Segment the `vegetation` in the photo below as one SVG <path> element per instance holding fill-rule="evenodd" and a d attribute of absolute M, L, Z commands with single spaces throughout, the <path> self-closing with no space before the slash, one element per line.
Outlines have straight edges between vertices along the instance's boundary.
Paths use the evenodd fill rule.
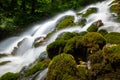
<path fill-rule="evenodd" d="M 84 45 L 88 47 L 88 51 L 90 51 L 90 53 L 93 53 L 103 48 L 103 47 L 106 43 L 106 41 L 104 37 L 100 34 L 96 32 L 91 32 L 87 33 L 84 37 Z"/>
<path fill-rule="evenodd" d="M 83 37 L 79 36 L 75 37 L 71 38 L 73 39 L 68 40 L 65 46 L 64 51 L 65 53 L 70 54 L 73 56 L 74 56 L 74 57 L 77 63 L 78 62 L 81 60 L 84 60 L 85 62 L 86 58 L 87 49 L 83 44 Z"/>
<path fill-rule="evenodd" d="M 120 13 L 119 15 L 120 11 L 120 5 L 119 0 L 113 0 L 110 10 L 112 12 L 116 13 L 117 15 L 117 21 L 119 21 L 120 23 Z"/>
<path fill-rule="evenodd" d="M 78 70 L 77 69 L 76 64 L 74 59 L 71 55 L 63 53 L 64 54 L 57 55 L 59 56 L 54 57 L 49 66 L 47 75 L 46 80 L 76 80 L 81 79 L 77 77 L 79 77 L 77 74 Z"/>
<path fill-rule="evenodd" d="M 58 0 L 33 0 L 35 1 L 27 0 L 11 0 L 7 1 L 5 0 L 1 0 L 0 3 L 1 6 L 0 11 L 0 39 L 3 39 L 12 35 L 15 35 L 19 33 L 24 30 L 28 26 L 34 23 L 39 21 L 44 20 L 60 12 L 65 11 L 70 9 L 75 10 L 81 9 L 82 7 L 95 2 L 102 1 L 104 0 L 95 0 L 89 1 L 85 0 L 80 0 L 78 3 L 78 0 L 68 0 L 70 1 L 66 0 L 62 1 Z M 87 1 L 87 3 L 85 2 Z"/>
<path fill-rule="evenodd" d="M 0 77 L 0 80 L 17 80 L 19 78 L 20 74 L 18 73 L 13 73 L 9 72 Z"/>
<path fill-rule="evenodd" d="M 115 44 L 119 44 L 120 42 L 120 33 L 118 32 L 110 32 L 112 33 L 107 33 L 109 34 L 105 35 L 105 40 L 106 38 L 107 43 Z"/>

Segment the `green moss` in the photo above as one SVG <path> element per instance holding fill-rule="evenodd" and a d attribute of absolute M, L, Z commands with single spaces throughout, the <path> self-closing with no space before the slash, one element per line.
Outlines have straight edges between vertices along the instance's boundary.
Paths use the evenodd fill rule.
<path fill-rule="evenodd" d="M 120 23 L 120 4 L 119 0 L 114 0 L 111 7 L 110 6 L 110 11 L 116 13 L 117 15 L 117 21 L 119 21 Z"/>
<path fill-rule="evenodd" d="M 79 20 L 77 23 L 78 25 L 83 27 L 84 26 L 85 26 L 87 21 L 85 20 L 87 19 L 82 18 L 84 19 Z"/>
<path fill-rule="evenodd" d="M 20 74 L 18 73 L 13 73 L 9 72 L 0 77 L 0 80 L 17 80 L 20 76 Z"/>
<path fill-rule="evenodd" d="M 88 50 L 93 53 L 94 52 L 98 51 L 98 50 L 103 48 L 103 47 L 106 43 L 106 41 L 104 37 L 100 34 L 96 32 L 91 32 L 87 33 L 84 37 L 84 44 L 87 48 L 88 46 Z"/>
<path fill-rule="evenodd" d="M 74 59 L 71 55 L 63 53 L 64 54 L 57 55 L 59 56 L 54 57 L 50 64 L 48 68 L 48 72 L 47 75 L 46 80 L 78 80 L 78 78 L 76 77 L 78 77 L 76 73 L 78 72 L 77 67 L 76 69 L 76 64 Z"/>
<path fill-rule="evenodd" d="M 39 42 L 34 42 L 34 47 L 36 47 L 40 46 Z"/>
<path fill-rule="evenodd" d="M 97 32 L 98 30 L 98 26 L 97 26 L 93 24 L 86 30 L 89 32 Z"/>
<path fill-rule="evenodd" d="M 85 36 L 83 35 L 87 34 L 87 31 L 83 31 L 78 34 L 81 36 Z"/>
<path fill-rule="evenodd" d="M 64 47 L 66 44 L 66 40 L 57 40 L 53 42 L 48 45 L 46 51 L 47 49 L 48 57 L 52 59 L 53 57 L 63 52 Z"/>
<path fill-rule="evenodd" d="M 4 62 L 0 62 L 0 66 L 3 65 L 7 64 L 8 63 L 12 61 L 2 61 Z"/>
<path fill-rule="evenodd" d="M 91 54 L 90 54 L 88 58 L 91 62 L 92 64 L 101 63 L 103 60 L 103 54 L 102 56 L 103 52 L 101 50 L 99 51 L 95 52 L 97 53 Z"/>
<path fill-rule="evenodd" d="M 47 34 L 47 38 L 48 38 L 56 32 L 54 29 L 53 31 L 52 31 Z"/>
<path fill-rule="evenodd" d="M 25 74 L 25 76 L 29 76 L 32 75 L 37 72 L 43 70 L 48 67 L 48 65 L 50 61 L 48 58 L 47 60 L 45 60 L 41 62 L 39 62 L 29 69 Z"/>
<path fill-rule="evenodd" d="M 97 32 L 104 36 L 109 33 L 106 31 L 108 30 L 102 29 Z"/>
<path fill-rule="evenodd" d="M 88 9 L 87 9 L 85 13 L 82 14 L 82 17 L 87 17 L 92 14 L 97 12 L 97 8 L 93 7 Z"/>
<path fill-rule="evenodd" d="M 59 22 L 56 28 L 59 30 L 60 29 L 66 28 L 67 27 L 71 27 L 75 25 L 74 20 L 74 16 L 66 16 L 64 19 Z"/>
<path fill-rule="evenodd" d="M 105 35 L 105 40 L 106 38 L 107 43 L 116 44 L 120 44 L 120 33 L 118 32 L 110 32 L 112 33 L 107 33 L 109 34 Z"/>
<path fill-rule="evenodd" d="M 57 37 L 56 41 L 57 40 L 61 39 L 65 40 L 68 40 L 74 37 L 74 36 L 78 36 L 79 34 L 80 33 L 72 32 L 65 32 L 61 34 Z"/>
<path fill-rule="evenodd" d="M 67 42 L 65 46 L 64 51 L 65 53 L 73 55 L 77 63 L 78 62 L 80 61 L 78 60 L 82 60 L 81 59 L 85 61 L 86 60 L 86 56 L 87 50 L 85 46 L 83 44 L 83 37 L 81 36 L 76 36 L 74 37 L 67 41 Z"/>
<path fill-rule="evenodd" d="M 86 74 L 86 68 L 84 67 L 79 66 L 78 69 L 82 76 L 83 77 L 85 78 Z"/>

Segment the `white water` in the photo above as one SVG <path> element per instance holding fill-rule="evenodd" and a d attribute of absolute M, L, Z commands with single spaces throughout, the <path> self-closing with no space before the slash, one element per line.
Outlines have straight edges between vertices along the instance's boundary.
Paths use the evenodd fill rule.
<path fill-rule="evenodd" d="M 46 50 L 46 46 L 50 43 L 54 41 L 59 34 L 65 32 L 70 31 L 68 32 L 78 31 L 78 32 L 82 31 L 86 31 L 87 28 L 94 22 L 100 19 L 102 20 L 104 24 L 101 28 L 106 29 L 110 32 L 112 31 L 119 32 L 120 32 L 120 28 L 119 23 L 113 21 L 113 19 L 112 15 L 109 11 L 109 5 L 111 2 L 111 0 L 107 0 L 109 1 L 106 1 L 92 5 L 88 6 L 83 10 L 79 12 L 83 12 L 87 9 L 91 7 L 96 7 L 98 8 L 98 12 L 87 17 L 87 24 L 82 28 L 78 26 L 77 26 L 73 28 L 67 28 L 59 31 L 52 35 L 47 42 L 43 43 L 45 44 L 37 48 L 35 48 L 33 47 L 33 43 L 35 39 L 41 36 L 45 36 L 54 29 L 59 20 L 64 16 L 69 15 L 73 15 L 75 18 L 75 22 L 77 22 L 77 19 L 81 16 L 76 16 L 76 13 L 72 11 L 68 11 L 64 13 L 60 14 L 57 16 L 43 23 L 38 24 L 34 26 L 30 29 L 22 34 L 20 35 L 22 36 L 12 37 L 10 38 L 1 42 L 0 45 L 0 53 L 3 54 L 11 54 L 12 50 L 13 52 L 14 47 L 16 47 L 18 48 L 15 54 L 17 55 L 14 55 L 16 56 L 10 55 L 6 57 L 0 58 L 0 62 L 5 61 L 12 61 L 6 65 L 0 66 L 0 75 L 2 75 L 7 72 L 18 72 L 20 71 L 22 67 L 27 66 L 32 63 L 37 59 L 40 54 Z M 16 45 L 21 41 L 22 41 L 21 45 L 20 46 Z M 39 78 L 42 76 L 38 77 Z"/>
<path fill-rule="evenodd" d="M 46 74 L 48 70 L 48 68 L 44 70 L 36 77 L 36 79 L 34 80 L 44 80 L 46 76 Z"/>

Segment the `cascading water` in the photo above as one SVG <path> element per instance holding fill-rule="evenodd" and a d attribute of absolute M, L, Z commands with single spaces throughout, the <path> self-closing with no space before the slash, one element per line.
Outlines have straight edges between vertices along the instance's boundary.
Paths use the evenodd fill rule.
<path fill-rule="evenodd" d="M 98 8 L 98 12 L 91 15 L 86 18 L 87 20 L 87 21 L 86 25 L 82 28 L 80 26 L 76 26 L 71 28 L 68 28 L 58 31 L 51 36 L 44 45 L 42 45 L 36 48 L 34 47 L 33 46 L 34 41 L 38 38 L 42 36 L 45 36 L 50 32 L 55 29 L 56 26 L 59 20 L 63 17 L 67 15 L 73 15 L 75 18 L 75 22 L 77 22 L 80 17 L 81 16 L 77 16 L 75 12 L 71 11 L 68 11 L 64 13 L 60 14 L 54 18 L 51 19 L 43 23 L 39 24 L 38 24 L 34 26 L 29 30 L 19 36 L 15 37 L 9 38 L 8 39 L 1 42 L 0 45 L 0 53 L 3 54 L 9 54 L 8 56 L 1 58 L 0 57 L 0 62 L 5 61 L 12 61 L 4 65 L 0 66 L 0 76 L 6 73 L 7 72 L 18 72 L 23 68 L 21 67 L 27 66 L 35 61 L 42 52 L 46 51 L 46 46 L 50 43 L 54 41 L 58 35 L 64 32 L 71 32 L 76 31 L 80 32 L 82 31 L 86 31 L 87 28 L 94 22 L 100 19 L 105 24 L 100 28 L 107 29 L 110 33 L 111 31 L 118 32 L 120 31 L 120 24 L 116 22 L 114 22 L 112 14 L 109 11 L 109 5 L 111 2 L 111 0 L 107 0 L 109 1 L 106 1 L 92 5 L 91 5 L 87 7 L 81 11 L 79 12 L 84 12 L 86 10 L 91 7 L 95 7 Z M 13 52 L 13 51 L 15 47 L 17 48 L 15 52 L 14 53 L 15 55 L 10 54 Z M 41 79 L 42 77 L 41 78 L 42 73 L 36 78 L 39 78 L 35 80 Z"/>

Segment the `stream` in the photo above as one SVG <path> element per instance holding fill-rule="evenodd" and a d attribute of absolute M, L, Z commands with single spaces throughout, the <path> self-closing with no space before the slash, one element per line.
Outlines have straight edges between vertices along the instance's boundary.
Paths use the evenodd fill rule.
<path fill-rule="evenodd" d="M 105 29 L 109 32 L 120 32 L 120 24 L 114 21 L 114 17 L 110 12 L 109 10 L 110 6 L 110 2 L 111 4 L 112 0 L 107 0 L 102 2 L 90 5 L 84 8 L 84 9 L 78 12 L 83 12 L 89 8 L 91 7 L 95 7 L 98 8 L 98 12 L 91 15 L 86 18 L 87 20 L 87 22 L 85 26 L 84 27 L 78 26 L 73 27 L 69 28 L 67 28 L 60 30 L 55 33 L 42 45 L 36 48 L 33 45 L 34 42 L 37 38 L 45 36 L 49 33 L 54 30 L 60 19 L 64 17 L 64 16 L 71 15 L 75 17 L 75 18 L 74 22 L 78 22 L 81 17 L 76 15 L 76 12 L 75 12 L 71 10 L 67 11 L 63 13 L 59 14 L 56 16 L 42 23 L 34 25 L 32 28 L 26 31 L 19 36 L 17 36 L 11 37 L 1 42 L 0 43 L 0 54 L 7 54 L 8 56 L 0 58 L 0 62 L 6 61 L 10 61 L 10 62 L 4 65 L 0 66 L 0 76 L 8 72 L 19 72 L 23 67 L 28 66 L 36 60 L 39 56 L 42 53 L 47 50 L 46 49 L 47 45 L 54 41 L 57 37 L 59 35 L 64 32 L 72 32 L 76 31 L 79 32 L 86 31 L 87 28 L 94 22 L 98 20 L 103 20 L 101 21 L 105 24 L 103 26 L 98 29 Z M 46 74 L 48 69 L 44 69 L 36 78 L 36 80 L 44 80 Z M 14 49 L 14 48 L 17 48 L 15 52 Z M 14 50 L 14 56 L 12 53 Z"/>

